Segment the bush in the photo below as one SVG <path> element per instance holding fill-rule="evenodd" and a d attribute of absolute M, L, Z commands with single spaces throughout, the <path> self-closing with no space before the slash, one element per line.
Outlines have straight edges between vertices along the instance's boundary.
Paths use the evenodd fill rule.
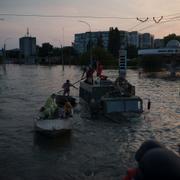
<path fill-rule="evenodd" d="M 157 72 L 162 70 L 163 64 L 163 59 L 162 57 L 154 56 L 146 56 L 148 57 L 144 56 L 146 57 L 142 57 L 140 63 L 140 65 L 145 71 L 150 72 Z"/>
<path fill-rule="evenodd" d="M 92 51 L 93 60 L 99 61 L 104 67 L 117 66 L 118 64 L 118 60 L 113 57 L 110 53 L 103 48 L 97 47 L 98 48 L 94 48 Z M 89 65 L 90 63 L 90 52 L 89 52 L 82 54 L 78 60 L 79 64 L 82 65 Z"/>
<path fill-rule="evenodd" d="M 4 63 L 3 62 L 3 59 L 1 55 L 0 57 L 0 64 Z"/>

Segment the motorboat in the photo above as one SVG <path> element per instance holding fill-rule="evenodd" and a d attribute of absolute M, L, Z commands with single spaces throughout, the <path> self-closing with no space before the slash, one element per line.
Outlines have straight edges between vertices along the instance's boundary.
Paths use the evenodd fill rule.
<path fill-rule="evenodd" d="M 75 107 L 76 103 L 76 99 L 70 96 L 57 95 L 56 93 L 55 97 L 55 101 L 58 107 L 57 106 L 57 111 L 54 117 L 48 118 L 42 118 L 41 113 L 41 109 L 38 116 L 35 120 L 34 123 L 36 133 L 37 132 L 49 135 L 56 135 L 64 133 L 68 133 L 71 132 L 73 123 L 73 108 L 71 114 L 70 114 L 66 116 L 62 116 L 62 113 L 60 115 L 59 110 L 61 110 L 62 112 L 63 107 L 64 106 L 66 101 L 70 102 L 72 106 L 73 107 Z"/>
<path fill-rule="evenodd" d="M 35 128 L 36 132 L 37 132 L 49 135 L 55 135 L 67 133 L 71 132 L 72 128 L 73 119 L 71 116 L 70 118 L 66 118 L 64 119 L 60 118 L 54 119 L 36 119 L 35 122 Z"/>

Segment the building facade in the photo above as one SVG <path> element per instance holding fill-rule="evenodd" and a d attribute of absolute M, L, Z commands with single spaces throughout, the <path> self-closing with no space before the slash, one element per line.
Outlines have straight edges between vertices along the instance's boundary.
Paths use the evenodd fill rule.
<path fill-rule="evenodd" d="M 97 32 L 89 32 L 77 34 L 75 34 L 75 39 L 73 45 L 76 51 L 81 54 L 82 53 L 86 52 L 90 49 L 88 48 L 96 47 L 101 40 L 101 42 L 102 46 L 106 49 L 108 49 L 109 35 L 109 31 L 101 31 Z"/>
<path fill-rule="evenodd" d="M 101 38 L 103 46 L 106 50 L 108 49 L 109 37 L 109 31 L 101 31 L 99 32 L 89 32 L 77 34 L 75 34 L 75 39 L 73 45 L 76 51 L 81 54 L 85 52 L 87 52 L 91 45 L 92 48 L 93 47 L 97 46 L 99 38 L 100 40 Z M 129 32 L 121 30 L 119 32 L 119 36 L 120 48 L 124 49 L 128 48 L 126 47 L 131 45 L 135 46 L 138 49 L 144 49 L 153 48 L 154 46 L 154 37 L 153 35 L 149 33 L 145 33 L 141 34 L 139 32 L 135 31 Z"/>
<path fill-rule="evenodd" d="M 140 34 L 139 37 L 139 47 L 140 49 L 144 49 L 153 48 L 154 46 L 154 36 L 152 34 L 148 33 L 142 33 L 144 34 Z"/>
<path fill-rule="evenodd" d="M 133 32 L 129 32 L 128 35 L 128 45 L 131 46 L 131 45 L 137 47 L 135 48 L 139 48 L 139 33 L 136 31 L 131 31 Z"/>
<path fill-rule="evenodd" d="M 126 49 L 128 44 L 128 32 L 126 31 L 121 30 L 119 31 L 120 39 L 120 49 Z"/>

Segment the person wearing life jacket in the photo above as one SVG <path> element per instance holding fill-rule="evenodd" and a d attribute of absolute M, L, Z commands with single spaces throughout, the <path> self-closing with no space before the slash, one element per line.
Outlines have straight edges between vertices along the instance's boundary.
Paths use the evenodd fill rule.
<path fill-rule="evenodd" d="M 93 84 L 93 76 L 94 70 L 90 65 L 87 69 L 86 74 L 86 78 L 85 82 L 90 83 L 88 84 Z"/>
<path fill-rule="evenodd" d="M 45 118 L 49 119 L 54 117 L 56 110 L 57 112 L 58 107 L 56 103 L 56 95 L 54 94 L 52 94 L 46 101 L 44 106 L 42 107 L 40 111 L 41 111 L 41 116 L 43 119 L 47 119 Z"/>
<path fill-rule="evenodd" d="M 103 69 L 103 66 L 98 60 L 96 68 L 97 76 L 97 77 L 101 77 Z"/>
<path fill-rule="evenodd" d="M 180 157 L 176 154 L 173 152 L 169 150 L 159 143 L 156 141 L 150 140 L 145 142 L 140 146 L 140 147 L 136 153 L 135 158 L 136 159 L 138 163 L 138 167 L 130 169 L 127 171 L 127 175 L 122 179 L 125 180 L 179 180 L 180 178 Z"/>
<path fill-rule="evenodd" d="M 72 109 L 73 108 L 71 104 L 67 99 L 64 105 L 64 113 L 65 113 L 64 117 L 67 118 L 68 117 L 72 117 L 73 114 Z"/>

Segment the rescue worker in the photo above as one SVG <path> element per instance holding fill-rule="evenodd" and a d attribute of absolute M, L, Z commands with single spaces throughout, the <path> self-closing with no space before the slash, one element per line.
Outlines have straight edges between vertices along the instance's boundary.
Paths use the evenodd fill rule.
<path fill-rule="evenodd" d="M 102 64 L 98 61 L 97 64 L 96 73 L 97 71 L 97 77 L 101 77 L 103 68 Z"/>
<path fill-rule="evenodd" d="M 90 65 L 87 69 L 86 67 L 86 78 L 85 82 L 91 84 L 93 84 L 93 76 L 94 70 Z"/>
<path fill-rule="evenodd" d="M 62 88 L 64 89 L 63 95 L 65 96 L 65 95 L 69 96 L 70 94 L 70 87 L 75 87 L 73 88 L 79 89 L 76 87 L 72 84 L 71 84 L 69 80 L 65 80 L 67 81 L 63 84 Z"/>
<path fill-rule="evenodd" d="M 49 118 L 54 118 L 56 112 L 58 108 L 57 104 L 56 103 L 56 95 L 54 94 L 52 94 L 46 101 L 45 105 L 41 108 L 40 113 L 41 111 L 41 118 L 46 119 L 46 118 L 51 119 Z"/>
<path fill-rule="evenodd" d="M 67 99 L 64 105 L 64 114 L 65 112 L 64 116 L 65 118 L 70 117 L 72 117 L 73 111 L 72 113 L 72 108 L 73 108 L 71 104 Z"/>

